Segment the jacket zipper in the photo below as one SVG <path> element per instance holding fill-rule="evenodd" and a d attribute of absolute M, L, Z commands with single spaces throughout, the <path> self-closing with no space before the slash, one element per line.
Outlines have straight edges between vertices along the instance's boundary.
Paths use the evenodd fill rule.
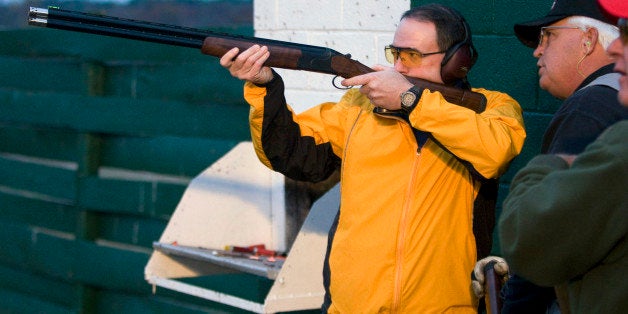
<path fill-rule="evenodd" d="M 356 126 L 363 111 L 364 110 L 360 110 L 357 115 L 347 137 L 346 138 L 345 143 L 342 160 L 341 165 L 341 177 L 344 172 L 344 168 L 346 157 L 351 136 Z M 340 188 L 342 189 L 342 176 L 340 181 L 341 185 Z"/>
<path fill-rule="evenodd" d="M 399 227 L 399 235 L 397 243 L 395 274 L 393 298 L 393 303 L 391 307 L 391 313 L 397 313 L 401 305 L 402 291 L 402 278 L 404 247 L 407 225 L 407 216 L 410 209 L 411 198 L 414 182 L 416 178 L 416 170 L 418 166 L 421 155 L 420 151 L 421 147 L 417 147 L 416 156 L 413 163 L 411 175 L 406 192 L 405 199 L 403 206 L 400 224 Z"/>

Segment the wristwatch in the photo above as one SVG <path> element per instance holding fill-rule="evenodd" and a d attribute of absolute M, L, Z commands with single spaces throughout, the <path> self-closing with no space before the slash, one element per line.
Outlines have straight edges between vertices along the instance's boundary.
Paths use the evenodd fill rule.
<path fill-rule="evenodd" d="M 405 113 L 410 114 L 414 108 L 415 108 L 418 103 L 422 93 L 422 90 L 421 90 L 415 86 L 412 87 L 400 95 L 401 99 L 401 108 Z"/>

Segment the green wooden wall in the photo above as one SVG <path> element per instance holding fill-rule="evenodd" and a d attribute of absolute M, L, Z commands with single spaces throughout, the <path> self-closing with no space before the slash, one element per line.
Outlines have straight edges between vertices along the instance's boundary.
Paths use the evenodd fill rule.
<path fill-rule="evenodd" d="M 189 181 L 240 142 L 250 138 L 247 124 L 248 108 L 241 96 L 242 83 L 219 66 L 217 59 L 203 55 L 197 50 L 40 28 L 0 30 L 0 212 L 0 313 L 169 313 L 226 313 L 241 312 L 236 309 L 162 289 L 152 295 L 152 288 L 144 279 L 144 268 L 150 256 L 152 242 L 158 240 Z M 216 276 L 207 286 L 261 302 L 270 286 L 270 281 L 247 275 Z M 252 35 L 252 26 L 228 32 Z"/>
<path fill-rule="evenodd" d="M 161 289 L 154 294 L 142 275 L 154 242 L 159 238 L 189 180 L 215 161 L 240 141 L 249 139 L 247 123 L 248 106 L 242 101 L 241 82 L 230 77 L 215 58 L 204 56 L 195 50 L 31 27 L 0 30 L 0 202 L 0 313 L 205 313 L 238 313 L 237 309 Z M 546 13 L 551 3 L 547 0 L 459 1 L 441 1 L 458 9 L 469 19 L 480 58 L 471 75 L 472 85 L 508 92 L 523 105 L 529 137 L 522 155 L 513 162 L 511 169 L 502 181 L 502 198 L 515 171 L 537 153 L 542 132 L 559 102 L 538 88 L 535 61 L 532 50 L 521 45 L 512 34 L 512 23 Z M 246 275 L 216 276 L 206 284 L 261 303 L 271 283 L 266 280 Z M 252 27 L 228 31 L 251 35 Z M 413 5 L 428 1 L 412 1 Z"/>

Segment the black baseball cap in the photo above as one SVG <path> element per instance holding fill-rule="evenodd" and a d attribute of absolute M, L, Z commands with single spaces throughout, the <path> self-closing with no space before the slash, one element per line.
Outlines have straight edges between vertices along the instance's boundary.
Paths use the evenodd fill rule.
<path fill-rule="evenodd" d="M 549 12 L 543 17 L 531 21 L 515 24 L 514 29 L 515 34 L 520 41 L 525 45 L 532 48 L 536 48 L 538 44 L 538 40 L 541 28 L 554 23 L 565 18 L 572 16 L 584 16 L 599 20 L 606 23 L 612 23 L 604 14 L 601 10 L 596 0 L 554 0 Z"/>

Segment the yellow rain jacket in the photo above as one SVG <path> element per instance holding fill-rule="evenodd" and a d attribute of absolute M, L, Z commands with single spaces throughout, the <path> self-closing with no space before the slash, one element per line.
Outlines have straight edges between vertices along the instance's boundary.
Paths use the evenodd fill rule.
<path fill-rule="evenodd" d="M 332 313 L 475 313 L 477 308 L 472 297 L 470 274 L 476 262 L 476 245 L 472 227 L 473 207 L 481 182 L 477 177 L 495 178 L 504 173 L 510 161 L 520 153 L 526 135 L 520 106 L 514 99 L 503 93 L 473 88 L 487 97 L 487 109 L 480 114 L 445 101 L 440 93 L 426 90 L 409 118 L 410 122 L 379 117 L 373 113 L 373 105 L 356 89 L 349 90 L 338 103 L 324 103 L 297 115 L 286 105 L 283 82 L 275 72 L 275 79 L 264 86 L 245 83 L 244 96 L 251 107 L 250 122 L 252 137 L 258 157 L 266 166 L 296 180 L 321 181 L 339 167 L 341 198 L 337 220 L 330 231 L 331 244 L 328 249 L 324 274 L 327 295 L 323 308 Z M 429 133 L 430 137 L 419 149 L 413 128 Z"/>

